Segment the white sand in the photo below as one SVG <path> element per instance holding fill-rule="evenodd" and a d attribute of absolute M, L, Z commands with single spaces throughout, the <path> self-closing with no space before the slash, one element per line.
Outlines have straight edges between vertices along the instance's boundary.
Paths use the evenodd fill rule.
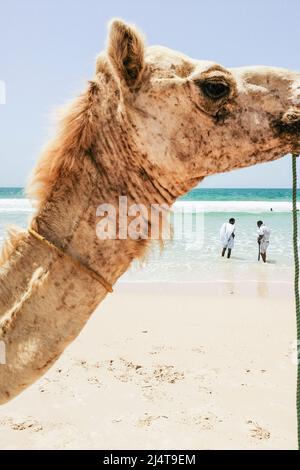
<path fill-rule="evenodd" d="M 0 408 L 0 449 L 136 449 L 140 448 L 155 449 L 296 449 L 296 421 L 295 404 L 296 368 L 291 361 L 292 343 L 295 337 L 295 326 L 292 295 L 289 287 L 278 284 L 272 287 L 257 284 L 245 293 L 228 285 L 160 286 L 119 286 L 115 294 L 109 296 L 92 318 L 80 336 L 46 375 L 37 383 L 12 402 Z"/>

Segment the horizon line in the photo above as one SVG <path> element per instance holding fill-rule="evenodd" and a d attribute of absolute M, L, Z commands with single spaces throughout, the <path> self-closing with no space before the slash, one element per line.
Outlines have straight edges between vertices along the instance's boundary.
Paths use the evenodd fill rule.
<path fill-rule="evenodd" d="M 281 186 L 273 187 L 260 187 L 262 186 L 256 187 L 252 186 L 246 187 L 230 186 L 232 187 L 223 187 L 217 186 L 215 187 L 195 187 L 188 191 L 187 192 L 187 193 L 194 190 L 198 189 L 203 190 L 227 189 L 263 189 L 267 190 L 274 189 L 292 189 L 292 187 L 291 186 L 287 187 L 279 187 Z M 16 185 L 8 186 L 1 186 L 0 184 L 0 190 L 3 189 L 24 189 L 27 187 L 25 186 L 14 186 Z"/>

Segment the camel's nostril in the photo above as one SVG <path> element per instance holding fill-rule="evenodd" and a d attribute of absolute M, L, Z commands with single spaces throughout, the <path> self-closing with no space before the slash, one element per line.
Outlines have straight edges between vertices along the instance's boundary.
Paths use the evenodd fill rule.
<path fill-rule="evenodd" d="M 284 114 L 282 118 L 282 122 L 286 124 L 292 124 L 297 122 L 300 121 L 300 110 L 292 109 L 291 109 Z"/>
<path fill-rule="evenodd" d="M 284 113 L 280 119 L 277 119 L 272 123 L 277 135 L 281 138 L 288 142 L 294 147 L 295 145 L 299 148 L 300 138 L 300 110 L 294 108 L 290 108 L 286 113 Z"/>

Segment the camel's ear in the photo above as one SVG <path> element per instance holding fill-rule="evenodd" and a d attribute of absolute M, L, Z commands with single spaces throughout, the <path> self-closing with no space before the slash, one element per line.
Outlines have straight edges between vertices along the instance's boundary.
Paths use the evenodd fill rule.
<path fill-rule="evenodd" d="M 131 25 L 127 24 L 120 20 L 116 19 L 110 23 L 109 32 L 107 52 L 113 66 L 120 80 L 126 83 L 129 88 L 133 88 L 139 84 L 144 68 L 144 41 L 140 33 Z"/>

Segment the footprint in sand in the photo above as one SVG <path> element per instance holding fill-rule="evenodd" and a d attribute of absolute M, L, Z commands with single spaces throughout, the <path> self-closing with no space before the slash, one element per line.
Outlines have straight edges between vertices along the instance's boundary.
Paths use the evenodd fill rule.
<path fill-rule="evenodd" d="M 95 376 L 91 377 L 90 376 L 87 380 L 90 384 L 95 385 L 99 388 L 101 387 L 101 383 L 99 379 Z"/>
<path fill-rule="evenodd" d="M 166 383 L 173 384 L 178 381 L 184 379 L 184 373 L 176 370 L 174 366 L 170 365 L 159 365 L 151 367 L 145 367 L 122 358 L 115 360 L 109 360 L 108 371 L 113 373 L 114 377 L 123 382 L 133 381 L 141 385 L 150 384 L 154 386 Z"/>
<path fill-rule="evenodd" d="M 199 354 L 205 354 L 205 349 L 202 347 L 194 347 L 196 348 L 192 348 L 191 351 Z"/>
<path fill-rule="evenodd" d="M 218 422 L 222 422 L 223 420 L 218 418 L 217 416 L 210 412 L 198 413 L 191 414 L 187 415 L 183 410 L 182 414 L 183 416 L 180 420 L 181 423 L 191 425 L 197 426 L 203 430 L 212 430 Z"/>
<path fill-rule="evenodd" d="M 174 366 L 170 365 L 161 365 L 163 366 L 159 366 L 153 371 L 153 375 L 156 380 L 161 383 L 165 383 L 164 382 L 173 384 L 179 380 L 183 380 L 184 378 L 184 374 L 183 372 L 179 372 L 175 370 Z"/>
<path fill-rule="evenodd" d="M 271 434 L 270 433 L 268 430 L 262 427 L 257 423 L 252 421 L 253 420 L 249 420 L 248 419 L 247 424 L 251 426 L 250 431 L 250 437 L 256 440 L 266 440 L 270 439 Z"/>
<path fill-rule="evenodd" d="M 152 425 L 154 421 L 161 419 L 168 419 L 168 417 L 159 415 L 157 416 L 148 415 L 148 413 L 145 413 L 145 417 L 139 419 L 136 425 L 137 427 L 141 427 L 143 428 L 148 427 Z"/>
<path fill-rule="evenodd" d="M 12 420 L 14 419 L 8 417 L 0 421 L 0 425 L 9 427 L 13 430 L 17 431 L 21 431 L 28 430 L 32 432 L 39 432 L 43 430 L 43 426 L 35 420 L 34 420 L 30 418 L 23 420 L 25 421 L 20 421 Z"/>

